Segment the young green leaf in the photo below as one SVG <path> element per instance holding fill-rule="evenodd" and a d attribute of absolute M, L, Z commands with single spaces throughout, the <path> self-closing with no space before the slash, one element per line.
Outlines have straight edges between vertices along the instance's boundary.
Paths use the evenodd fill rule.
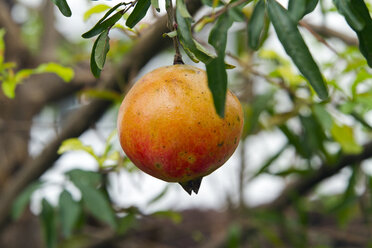
<path fill-rule="evenodd" d="M 65 1 L 67 0 L 52 0 L 52 1 L 59 9 L 62 14 L 67 17 L 70 17 L 72 14 L 71 10 L 67 2 Z"/>
<path fill-rule="evenodd" d="M 297 22 L 302 19 L 305 15 L 313 11 L 315 8 L 319 0 L 289 0 L 288 5 L 288 10 L 289 14 L 295 22 Z"/>
<path fill-rule="evenodd" d="M 74 72 L 72 68 L 61 66 L 60 64 L 54 63 L 45 63 L 47 64 L 42 64 L 35 69 L 32 74 L 49 73 L 54 73 L 64 80 L 66 82 L 68 82 L 72 80 L 74 76 Z M 18 72 L 21 73 L 21 72 L 22 71 Z"/>
<path fill-rule="evenodd" d="M 208 86 L 212 93 L 214 104 L 216 111 L 221 118 L 225 117 L 224 116 L 225 108 L 225 103 L 227 88 L 227 76 L 224 59 L 225 55 L 225 51 L 227 42 L 227 32 L 233 22 L 227 12 L 218 18 L 217 22 L 211 31 L 210 35 L 208 39 L 209 43 L 214 47 L 217 53 L 217 58 L 214 58 L 210 63 L 206 65 L 206 69 L 208 78 Z"/>
<path fill-rule="evenodd" d="M 265 20 L 265 0 L 260 0 L 255 6 L 250 21 L 249 19 L 248 28 L 248 44 L 251 49 L 256 50 L 259 48 L 260 40 L 261 39 L 264 28 Z"/>
<path fill-rule="evenodd" d="M 71 235 L 73 230 L 76 225 L 82 210 L 80 204 L 73 199 L 71 194 L 67 191 L 65 190 L 60 194 L 59 201 L 59 210 L 61 227 L 64 237 L 69 238 Z"/>
<path fill-rule="evenodd" d="M 132 28 L 140 21 L 141 21 L 146 14 L 151 4 L 151 0 L 138 0 L 138 1 L 135 7 L 132 12 L 129 16 L 126 22 L 126 26 L 130 27 L 128 28 Z"/>
<path fill-rule="evenodd" d="M 85 151 L 96 159 L 97 159 L 97 156 L 91 146 L 85 145 L 77 138 L 69 138 L 71 139 L 64 140 L 58 150 L 58 154 L 62 154 L 69 151 Z"/>
<path fill-rule="evenodd" d="M 96 48 L 94 53 L 95 57 L 94 58 L 97 66 L 101 71 L 103 68 L 106 60 L 106 56 L 110 48 L 109 40 L 110 40 L 109 36 L 108 35 L 108 30 L 105 30 L 99 35 L 97 39 L 97 43 Z"/>
<path fill-rule="evenodd" d="M 55 215 L 55 211 L 52 205 L 45 199 L 43 199 L 42 202 L 42 210 L 40 216 L 46 245 L 48 248 L 52 248 L 56 247 L 57 243 L 57 225 Z"/>
<path fill-rule="evenodd" d="M 334 139 L 341 145 L 342 149 L 345 153 L 352 154 L 356 154 L 361 152 L 362 151 L 362 147 L 356 142 L 354 135 L 353 130 L 350 126 L 344 125 L 338 125 L 337 123 L 333 123 L 333 125 L 330 131 Z"/>
<path fill-rule="evenodd" d="M 11 215 L 13 219 L 18 219 L 24 211 L 26 207 L 29 202 L 32 195 L 42 184 L 42 182 L 38 181 L 36 181 L 28 186 L 21 194 L 19 194 L 13 204 L 12 208 Z"/>
<path fill-rule="evenodd" d="M 91 8 L 85 12 L 83 17 L 84 21 L 88 20 L 93 14 L 101 13 L 102 12 L 108 10 L 106 9 L 110 9 L 110 6 L 103 4 L 99 4 L 97 5 L 96 5 Z"/>
<path fill-rule="evenodd" d="M 90 38 L 102 33 L 104 31 L 109 29 L 113 26 L 114 26 L 117 21 L 119 21 L 123 14 L 122 12 L 118 12 L 106 20 L 102 22 L 98 22 L 93 28 L 82 35 L 83 38 Z"/>
<path fill-rule="evenodd" d="M 284 48 L 286 52 L 292 59 L 302 74 L 304 75 L 320 98 L 324 100 L 328 98 L 328 92 L 326 84 L 320 71 L 312 56 L 299 31 L 296 24 L 292 19 L 288 13 L 279 3 L 274 0 L 268 0 L 268 13 L 271 20 L 276 31 L 278 37 Z"/>

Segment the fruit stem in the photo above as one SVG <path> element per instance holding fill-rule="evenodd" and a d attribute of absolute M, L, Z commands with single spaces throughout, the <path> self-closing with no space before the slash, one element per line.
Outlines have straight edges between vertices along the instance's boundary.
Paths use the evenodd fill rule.
<path fill-rule="evenodd" d="M 174 31 L 177 30 L 177 24 L 175 19 L 174 14 L 175 9 L 173 7 L 172 0 L 166 0 L 166 9 L 168 17 L 168 27 L 170 31 Z M 174 61 L 173 64 L 184 64 L 181 53 L 180 53 L 178 36 L 177 35 L 172 38 L 173 42 L 173 45 L 175 49 Z"/>

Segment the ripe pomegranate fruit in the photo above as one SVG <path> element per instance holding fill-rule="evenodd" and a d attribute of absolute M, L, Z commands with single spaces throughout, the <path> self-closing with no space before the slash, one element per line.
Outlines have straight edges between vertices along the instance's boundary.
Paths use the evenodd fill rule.
<path fill-rule="evenodd" d="M 117 124 L 120 143 L 125 153 L 139 169 L 155 177 L 168 182 L 179 182 L 188 193 L 198 192 L 202 177 L 208 175 L 225 163 L 232 154 L 238 145 L 243 125 L 243 114 L 240 102 L 229 90 L 227 93 L 225 115 L 223 119 L 216 114 L 211 93 L 208 87 L 206 72 L 200 69 L 189 65 L 182 65 L 178 64 L 159 68 L 143 76 L 131 89 L 127 94 L 120 107 Z"/>

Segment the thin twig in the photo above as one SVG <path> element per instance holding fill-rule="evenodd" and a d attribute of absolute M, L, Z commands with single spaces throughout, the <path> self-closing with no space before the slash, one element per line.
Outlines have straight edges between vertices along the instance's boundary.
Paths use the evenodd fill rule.
<path fill-rule="evenodd" d="M 175 9 L 173 7 L 172 0 L 167 0 L 166 3 L 166 9 L 168 18 L 168 22 L 167 24 L 170 31 L 174 31 L 177 30 L 177 25 L 174 14 Z M 181 53 L 179 47 L 179 43 L 178 36 L 175 36 L 171 39 L 173 40 L 173 44 L 175 51 L 174 60 L 173 64 L 184 64 Z"/>

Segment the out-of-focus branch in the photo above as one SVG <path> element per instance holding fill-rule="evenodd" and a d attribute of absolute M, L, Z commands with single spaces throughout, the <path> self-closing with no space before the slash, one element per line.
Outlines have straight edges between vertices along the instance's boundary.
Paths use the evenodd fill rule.
<path fill-rule="evenodd" d="M 288 186 L 281 194 L 277 199 L 265 206 L 259 206 L 278 211 L 283 210 L 287 207 L 291 205 L 297 199 L 306 195 L 319 183 L 328 178 L 338 173 L 342 169 L 348 166 L 360 164 L 363 161 L 372 157 L 372 141 L 363 146 L 363 150 L 360 154 L 350 155 L 346 155 L 342 156 L 336 164 L 323 164 L 320 168 L 310 175 L 306 177 L 302 177 L 298 180 Z"/>
<path fill-rule="evenodd" d="M 41 10 L 41 14 L 43 21 L 43 32 L 40 43 L 40 47 L 41 47 L 39 56 L 43 62 L 50 61 L 54 61 L 56 58 L 56 47 L 58 46 L 58 42 L 59 34 L 55 27 L 55 14 L 54 10 L 55 4 L 50 0 L 44 0 L 43 5 Z"/>
<path fill-rule="evenodd" d="M 21 34 L 20 28 L 13 20 L 10 14 L 11 12 L 8 5 L 2 1 L 0 1 L 0 28 L 4 28 L 6 30 L 5 39 L 6 48 L 5 55 L 5 60 L 10 61 L 16 62 L 19 66 L 23 67 L 24 65 L 28 65 L 33 64 L 32 57 L 29 51 L 26 46 L 22 43 Z"/>
<path fill-rule="evenodd" d="M 317 33 L 326 38 L 336 38 L 342 41 L 346 44 L 352 46 L 357 46 L 358 44 L 358 42 L 357 38 L 353 37 L 342 32 L 340 32 L 336 30 L 323 25 L 318 25 L 312 24 L 308 22 L 302 21 L 300 21 L 300 25 L 302 23 L 307 26 Z"/>
<path fill-rule="evenodd" d="M 109 102 L 101 100 L 94 100 L 89 104 L 84 106 L 78 110 L 67 120 L 65 125 L 57 137 L 49 143 L 39 155 L 34 158 L 30 158 L 18 172 L 14 176 L 4 188 L 1 192 L 0 197 L 0 230 L 6 225 L 9 211 L 17 195 L 30 183 L 38 178 L 48 169 L 52 166 L 54 161 L 58 159 L 57 151 L 62 141 L 68 138 L 77 137 L 86 130 L 100 118 L 110 105 Z M 136 75 L 140 68 L 146 64 L 150 59 L 164 48 L 170 44 L 170 40 L 162 37 L 163 33 L 167 32 L 166 22 L 168 18 L 162 17 L 153 25 L 146 30 L 129 53 L 125 56 L 122 64 L 118 72 L 114 72 L 109 75 L 107 80 L 102 81 L 101 88 L 120 91 L 117 79 L 117 75 L 120 73 L 124 83 L 123 88 L 127 88 L 131 76 Z M 194 13 L 200 6 L 200 1 L 190 1 L 189 7 L 190 13 Z"/>

